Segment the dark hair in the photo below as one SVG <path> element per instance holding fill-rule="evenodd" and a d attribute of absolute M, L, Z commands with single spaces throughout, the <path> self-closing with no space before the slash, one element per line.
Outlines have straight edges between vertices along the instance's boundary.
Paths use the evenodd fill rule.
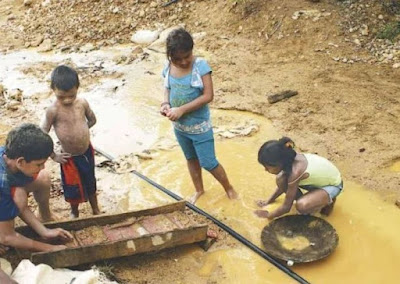
<path fill-rule="evenodd" d="M 287 181 L 292 171 L 292 167 L 294 160 L 296 156 L 296 151 L 292 148 L 294 147 L 294 143 L 290 138 L 286 137 L 282 137 L 281 139 L 277 140 L 270 140 L 263 144 L 259 150 L 258 155 L 258 162 L 263 165 L 276 166 L 282 167 L 283 172 L 286 177 L 286 181 Z"/>
<path fill-rule="evenodd" d="M 48 158 L 53 151 L 53 142 L 51 138 L 48 134 L 44 132 L 36 125 L 29 123 L 25 123 L 21 125 L 12 129 L 8 134 L 6 139 L 5 152 L 8 158 L 13 159 L 17 159 L 22 157 L 28 162 L 35 160 L 39 160 Z"/>
<path fill-rule="evenodd" d="M 77 87 L 78 88 L 80 84 L 78 75 L 76 71 L 74 69 L 64 65 L 60 65 L 54 69 L 51 75 L 51 89 L 55 90 L 56 89 L 62 90 L 64 91 L 68 91 L 75 87 Z"/>
<path fill-rule="evenodd" d="M 194 45 L 193 39 L 189 32 L 182 28 L 179 28 L 174 30 L 169 33 L 166 42 L 166 54 L 169 61 L 171 57 L 172 57 L 178 52 L 180 51 L 185 52 L 192 50 Z"/>

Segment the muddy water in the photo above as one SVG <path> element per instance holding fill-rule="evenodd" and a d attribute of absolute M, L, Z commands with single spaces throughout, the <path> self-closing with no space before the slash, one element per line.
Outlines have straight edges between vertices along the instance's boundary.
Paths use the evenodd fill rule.
<path fill-rule="evenodd" d="M 142 162 L 138 170 L 183 197 L 189 197 L 194 191 L 183 156 L 173 137 L 170 123 L 157 112 L 162 96 L 160 73 L 163 55 L 152 53 L 148 60 L 138 62 L 132 65 L 117 65 L 111 60 L 116 54 L 129 54 L 129 49 L 122 47 L 118 49 L 93 52 L 89 54 L 55 55 L 39 55 L 30 51 L 0 57 L 0 79 L 7 88 L 21 88 L 27 96 L 39 92 L 48 92 L 48 75 L 51 68 L 42 73 L 43 77 L 21 74 L 19 67 L 47 62 L 55 65 L 69 59 L 81 67 L 97 65 L 100 60 L 105 70 L 121 72 L 121 76 L 101 80 L 80 90 L 80 95 L 88 99 L 99 120 L 92 132 L 94 145 L 115 156 L 149 150 L 154 159 Z M 397 227 L 400 221 L 399 211 L 394 205 L 386 203 L 378 196 L 349 181 L 345 181 L 345 189 L 337 201 L 333 214 L 326 219 L 336 228 L 340 238 L 338 247 L 334 253 L 324 260 L 311 264 L 295 265 L 293 269 L 312 283 L 337 283 L 339 279 L 344 283 L 396 283 L 396 273 L 391 262 L 400 258 L 400 245 Z M 265 118 L 243 112 L 212 110 L 212 117 L 218 133 L 229 139 L 216 135 L 216 147 L 218 158 L 225 168 L 232 183 L 241 196 L 239 200 L 231 201 L 227 199 L 222 188 L 208 173 L 204 173 L 205 194 L 196 204 L 234 229 L 257 245 L 262 246 L 259 234 L 268 221 L 257 217 L 252 213 L 256 209 L 255 200 L 264 199 L 274 190 L 274 177 L 266 173 L 257 162 L 256 154 L 261 144 L 266 140 L 280 136 Z M 235 247 L 212 249 L 206 255 L 199 249 L 189 249 L 183 259 L 202 264 L 196 274 L 206 278 L 217 270 L 223 270 L 225 278 L 218 283 L 294 283 L 289 277 L 248 249 L 239 244 Z M 129 173 L 116 175 L 103 169 L 98 169 L 99 187 L 106 189 L 100 192 L 99 201 L 108 212 L 118 212 L 141 209 L 171 202 L 171 198 Z M 248 137 L 237 136 L 238 131 L 228 132 L 242 124 L 259 127 L 259 131 Z M 267 208 L 273 211 L 282 201 L 281 197 L 276 203 Z M 42 107 L 38 108 L 38 118 L 43 112 Z M 43 105 L 50 102 L 50 98 L 39 103 Z M 7 126 L 1 126 L 1 132 L 6 132 Z M 392 170 L 398 170 L 397 164 Z"/>
<path fill-rule="evenodd" d="M 333 254 L 324 260 L 309 264 L 295 265 L 292 269 L 313 283 L 336 283 L 339 279 L 344 283 L 394 283 L 397 275 L 390 261 L 400 257 L 400 245 L 397 227 L 400 221 L 399 211 L 394 205 L 386 203 L 376 193 L 369 191 L 350 181 L 345 181 L 345 190 L 338 199 L 332 215 L 326 218 L 336 229 L 339 235 L 339 246 Z M 257 163 L 256 153 L 259 147 L 266 139 L 280 137 L 265 119 L 241 112 L 213 111 L 213 117 L 224 116 L 229 117 L 234 124 L 250 117 L 261 126 L 260 132 L 251 137 L 238 137 L 233 139 L 217 141 L 217 154 L 220 161 L 224 166 L 232 183 L 240 194 L 239 201 L 231 201 L 227 199 L 221 187 L 208 173 L 204 173 L 206 194 L 198 201 L 197 205 L 219 219 L 223 221 L 257 245 L 262 246 L 259 234 L 268 221 L 256 217 L 252 212 L 256 209 L 255 200 L 266 198 L 274 189 L 274 177 L 266 173 Z M 247 278 L 251 272 L 253 283 L 264 283 L 267 278 L 273 283 L 282 283 L 290 280 L 281 273 L 271 273 L 275 268 L 241 246 L 233 251 L 214 251 L 208 256 L 200 273 L 209 272 L 217 265 L 222 265 L 228 276 L 227 283 L 244 283 Z M 190 196 L 194 191 L 180 148 L 164 153 L 145 167 L 144 173 L 183 197 Z M 266 208 L 275 209 L 283 200 L 281 196 L 278 202 Z M 240 275 L 236 269 L 240 262 Z"/>

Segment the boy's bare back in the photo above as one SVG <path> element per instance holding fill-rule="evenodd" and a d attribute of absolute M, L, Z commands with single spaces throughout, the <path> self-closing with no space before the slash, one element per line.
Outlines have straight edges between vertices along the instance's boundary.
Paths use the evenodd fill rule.
<path fill-rule="evenodd" d="M 48 133 L 53 125 L 56 134 L 61 144 L 63 151 L 72 155 L 81 155 L 88 149 L 90 141 L 90 135 L 89 128 L 96 123 L 96 118 L 87 101 L 82 98 L 76 98 L 72 104 L 66 105 L 61 103 L 57 100 L 46 110 L 46 114 L 43 122 L 42 123 L 42 129 Z"/>

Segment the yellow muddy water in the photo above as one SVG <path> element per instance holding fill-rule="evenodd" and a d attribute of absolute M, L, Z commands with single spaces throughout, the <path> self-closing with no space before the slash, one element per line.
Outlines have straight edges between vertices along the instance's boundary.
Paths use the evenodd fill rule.
<path fill-rule="evenodd" d="M 312 283 L 390 283 L 395 283 L 397 274 L 391 262 L 400 258 L 400 245 L 398 233 L 398 225 L 400 221 L 400 212 L 394 205 L 386 203 L 375 192 L 369 191 L 350 181 L 344 180 L 345 186 L 343 193 L 339 196 L 331 216 L 326 218 L 336 229 L 339 235 L 339 244 L 335 252 L 325 259 L 314 263 L 293 265 L 293 270 Z M 256 122 L 260 127 L 260 132 L 250 137 L 237 137 L 230 139 L 216 139 L 217 158 L 225 168 L 232 183 L 240 195 L 240 199 L 235 201 L 228 200 L 222 188 L 207 171 L 203 173 L 206 192 L 197 203 L 199 207 L 225 223 L 257 245 L 262 247 L 260 236 L 262 229 L 269 221 L 256 217 L 253 212 L 257 207 L 254 202 L 259 199 L 265 199 L 274 189 L 274 176 L 267 174 L 257 162 L 257 150 L 265 140 L 280 137 L 266 119 L 252 114 L 234 111 L 212 110 L 212 117 L 222 117 L 234 125 L 249 119 Z M 241 244 L 235 249 L 216 250 L 208 254 L 204 260 L 203 267 L 197 272 L 201 275 L 211 274 L 216 267 L 222 266 L 228 277 L 221 283 L 247 283 L 251 278 L 251 283 L 289 283 L 293 281 L 283 273 Z M 186 166 L 185 160 L 179 146 L 172 150 L 160 152 L 157 158 L 143 165 L 143 173 L 182 197 L 189 197 L 194 191 Z M 142 193 L 146 195 L 156 203 L 161 201 L 162 195 L 150 186 L 141 183 Z M 280 197 L 277 203 L 266 207 L 272 210 L 282 202 L 284 197 Z M 135 203 L 133 198 L 130 203 Z"/>

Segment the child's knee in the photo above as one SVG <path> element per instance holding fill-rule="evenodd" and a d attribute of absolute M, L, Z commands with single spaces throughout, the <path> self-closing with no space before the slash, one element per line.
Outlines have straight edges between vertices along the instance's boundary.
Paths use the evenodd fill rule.
<path fill-rule="evenodd" d="M 309 205 L 307 201 L 303 199 L 299 199 L 301 200 L 296 201 L 296 210 L 301 214 L 307 214 L 308 212 Z"/>

